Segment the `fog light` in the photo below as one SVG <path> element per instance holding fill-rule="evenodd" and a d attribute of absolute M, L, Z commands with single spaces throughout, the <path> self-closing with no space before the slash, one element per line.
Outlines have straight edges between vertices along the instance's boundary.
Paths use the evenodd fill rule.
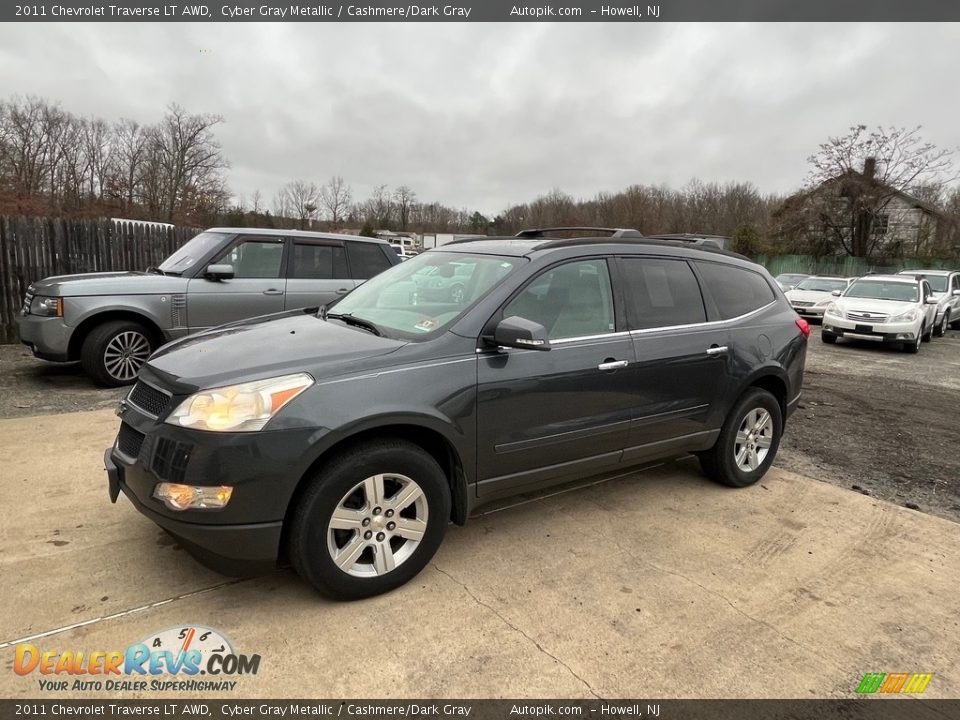
<path fill-rule="evenodd" d="M 161 500 L 170 510 L 181 511 L 189 509 L 216 509 L 225 507 L 232 495 L 233 488 L 229 486 L 193 486 L 164 482 L 157 485 L 153 494 L 154 498 Z"/>

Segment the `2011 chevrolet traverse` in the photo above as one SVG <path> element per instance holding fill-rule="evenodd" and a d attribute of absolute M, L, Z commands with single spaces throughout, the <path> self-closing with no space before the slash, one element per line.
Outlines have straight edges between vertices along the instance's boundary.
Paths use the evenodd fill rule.
<path fill-rule="evenodd" d="M 785 421 L 799 400 L 809 327 L 797 316 L 766 270 L 735 254 L 682 242 L 645 239 L 634 231 L 615 231 L 612 236 L 557 239 L 544 231 L 527 231 L 514 238 L 487 238 L 453 242 L 387 270 L 316 313 L 291 312 L 223 326 L 167 344 L 146 363 L 119 412 L 123 420 L 116 442 L 105 454 L 113 501 L 123 491 L 138 508 L 208 564 L 227 572 L 246 574 L 288 559 L 302 576 L 323 593 L 337 598 L 360 598 L 391 590 L 415 576 L 435 553 L 451 520 L 462 525 L 475 507 L 505 496 L 685 453 L 697 453 L 707 475 L 730 486 L 748 486 L 763 476 L 775 458 Z M 462 293 L 424 294 L 423 275 L 464 279 Z"/>

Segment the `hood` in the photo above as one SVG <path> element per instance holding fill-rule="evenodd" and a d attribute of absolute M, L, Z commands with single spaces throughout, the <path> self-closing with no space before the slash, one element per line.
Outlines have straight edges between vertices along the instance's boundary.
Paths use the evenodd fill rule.
<path fill-rule="evenodd" d="M 35 294 L 67 297 L 74 296 L 147 294 L 156 294 L 184 292 L 188 281 L 184 277 L 141 272 L 125 271 L 127 272 L 107 272 L 65 275 L 48 277 L 33 283 L 32 287 Z"/>
<path fill-rule="evenodd" d="M 831 300 L 836 299 L 830 291 L 800 290 L 796 288 L 785 292 L 786 297 L 790 300 L 818 302 L 825 300 Z"/>
<path fill-rule="evenodd" d="M 315 315 L 297 312 L 264 317 L 220 327 L 169 343 L 152 356 L 141 372 L 146 375 L 155 374 L 166 385 L 188 392 L 296 372 L 308 372 L 317 380 L 364 368 L 362 361 L 394 352 L 408 342 L 377 336 L 363 329 L 345 326 L 338 321 L 326 321 Z"/>
<path fill-rule="evenodd" d="M 919 303 L 913 302 L 847 297 L 837 298 L 840 309 L 847 311 L 853 310 L 860 311 L 884 313 L 890 315 L 896 315 L 907 311 L 913 308 L 918 307 Z"/>

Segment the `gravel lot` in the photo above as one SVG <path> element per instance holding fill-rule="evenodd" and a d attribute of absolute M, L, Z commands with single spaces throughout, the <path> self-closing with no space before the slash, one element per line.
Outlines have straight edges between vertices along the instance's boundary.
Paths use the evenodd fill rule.
<path fill-rule="evenodd" d="M 841 340 L 836 346 L 826 346 L 820 339 L 817 325 L 811 334 L 803 399 L 788 428 L 776 465 L 814 478 L 955 521 L 960 519 L 960 331 L 953 330 L 925 345 L 918 355 L 908 355 L 895 349 Z M 56 364 L 35 360 L 23 346 L 0 345 L 0 418 L 6 418 L 111 408 L 124 393 L 123 389 L 107 390 L 95 387 L 76 364 Z"/>

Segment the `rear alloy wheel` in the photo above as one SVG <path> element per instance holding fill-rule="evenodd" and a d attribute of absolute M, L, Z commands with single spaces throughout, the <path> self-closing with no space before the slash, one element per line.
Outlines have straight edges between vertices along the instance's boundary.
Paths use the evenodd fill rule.
<path fill-rule="evenodd" d="M 298 573 L 324 595 L 336 599 L 358 599 L 386 592 L 406 583 L 428 563 L 441 543 L 450 517 L 450 493 L 446 477 L 434 459 L 417 446 L 404 441 L 391 439 L 362 445 L 337 456 L 316 474 L 294 510 L 290 527 L 290 557 Z"/>
<path fill-rule="evenodd" d="M 86 373 L 92 377 L 98 384 L 109 387 L 117 387 L 132 384 L 135 380 L 140 369 L 153 352 L 155 345 L 148 330 L 138 322 L 121 320 L 106 322 L 93 329 L 84 340 L 81 350 L 81 363 Z"/>
<path fill-rule="evenodd" d="M 941 322 L 935 327 L 934 332 L 934 336 L 941 337 L 945 335 L 950 324 L 949 317 L 949 313 L 945 311 L 941 319 Z"/>
<path fill-rule="evenodd" d="M 718 482 L 733 487 L 744 487 L 754 484 L 766 473 L 777 453 L 783 428 L 782 411 L 775 397 L 765 389 L 753 387 L 744 394 L 731 411 L 713 448 L 698 455 L 705 474 Z"/>

